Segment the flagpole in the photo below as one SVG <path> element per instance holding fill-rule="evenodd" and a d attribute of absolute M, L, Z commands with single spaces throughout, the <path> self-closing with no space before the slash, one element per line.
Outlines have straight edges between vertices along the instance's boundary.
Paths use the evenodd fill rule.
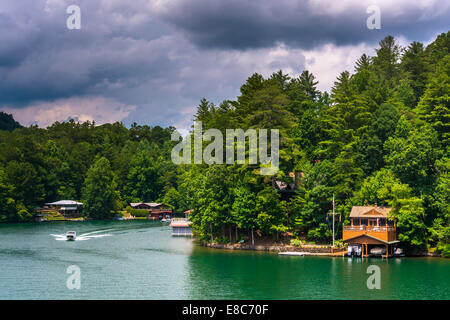
<path fill-rule="evenodd" d="M 333 195 L 333 249 L 335 245 L 335 202 L 334 193 Z"/>

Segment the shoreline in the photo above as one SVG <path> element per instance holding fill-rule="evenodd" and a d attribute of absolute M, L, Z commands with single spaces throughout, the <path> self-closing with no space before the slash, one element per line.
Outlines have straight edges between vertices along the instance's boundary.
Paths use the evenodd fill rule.
<path fill-rule="evenodd" d="M 236 244 L 232 245 L 228 244 L 206 243 L 200 243 L 201 246 L 207 247 L 212 249 L 225 250 L 242 250 L 253 251 L 276 252 L 304 252 L 310 256 L 344 257 L 346 256 L 346 250 L 338 248 L 332 248 L 331 245 L 306 245 L 299 247 L 293 247 L 295 246 L 280 244 L 282 245 L 244 245 Z M 417 257 L 429 257 L 444 258 L 440 254 L 435 252 L 428 251 L 426 252 L 420 252 L 416 254 L 412 255 L 408 255 L 401 257 L 392 257 L 390 258 Z"/>
<path fill-rule="evenodd" d="M 342 256 L 347 251 L 337 248 L 332 249 L 331 245 L 306 245 L 299 247 L 295 247 L 291 245 L 282 244 L 268 245 L 247 245 L 235 244 L 231 245 L 229 244 L 205 243 L 201 243 L 202 246 L 214 249 L 225 250 L 243 250 L 254 251 L 277 252 L 304 252 L 308 255 L 319 256 Z"/>

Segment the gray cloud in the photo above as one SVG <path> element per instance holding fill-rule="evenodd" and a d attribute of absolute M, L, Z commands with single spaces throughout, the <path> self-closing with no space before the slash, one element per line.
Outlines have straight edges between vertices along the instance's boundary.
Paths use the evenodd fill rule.
<path fill-rule="evenodd" d="M 300 72 L 304 64 L 303 54 L 299 50 L 290 51 L 281 47 L 243 52 L 236 50 L 220 50 L 204 52 L 191 43 L 181 34 L 170 32 L 167 27 L 155 19 L 146 1 L 130 4 L 124 1 L 78 1 L 82 15 L 82 30 L 67 30 L 65 24 L 67 7 L 72 1 L 57 0 L 33 1 L 29 7 L 24 1 L 1 3 L 0 8 L 1 24 L 0 38 L 9 44 L 0 48 L 0 108 L 16 114 L 25 124 L 34 123 L 32 108 L 43 119 L 53 110 L 58 117 L 63 109 L 70 113 L 63 117 L 71 116 L 80 118 L 79 113 L 91 117 L 99 117 L 99 110 L 89 114 L 84 106 L 79 106 L 80 112 L 76 110 L 76 103 L 94 106 L 101 105 L 100 111 L 105 113 L 106 103 L 134 106 L 130 113 L 122 112 L 117 115 L 126 116 L 125 123 L 133 122 L 167 125 L 179 124 L 184 127 L 191 120 L 195 105 L 205 96 L 217 102 L 235 96 L 241 83 L 254 72 L 269 74 L 276 68 Z M 44 119 L 37 123 L 46 124 Z"/>
<path fill-rule="evenodd" d="M 347 69 L 349 50 L 356 57 L 365 47 L 354 44 L 380 39 L 390 30 L 368 31 L 365 27 L 365 8 L 355 7 L 348 0 L 332 1 L 333 5 L 323 6 L 323 0 L 315 0 L 314 4 L 287 0 L 267 1 L 137 0 L 133 1 L 119 0 L 7 0 L 0 3 L 0 108 L 11 112 L 25 124 L 33 123 L 46 124 L 45 118 L 65 120 L 69 117 L 106 121 L 123 120 L 127 124 L 133 122 L 188 127 L 198 101 L 205 97 L 217 103 L 236 96 L 243 81 L 255 71 L 267 76 L 280 68 L 292 75 L 299 74 L 306 66 L 323 73 L 333 69 L 333 75 L 324 77 L 328 85 L 341 64 Z M 406 0 L 400 0 L 402 6 L 388 14 L 381 13 L 383 29 L 396 16 L 396 33 L 417 41 L 441 30 L 443 16 L 448 16 L 448 11 L 437 10 L 436 1 L 427 1 L 421 6 L 410 6 Z M 82 14 L 82 30 L 68 30 L 66 26 L 66 9 L 69 4 L 80 5 Z M 337 43 L 334 57 L 315 63 L 314 58 L 323 43 Z M 325 52 L 333 52 L 333 47 L 327 47 Z"/>
<path fill-rule="evenodd" d="M 280 0 L 276 1 L 270 0 L 249 1 L 233 0 L 172 0 L 172 1 L 155 1 L 154 10 L 163 20 L 185 34 L 192 41 L 203 48 L 224 48 L 245 49 L 259 47 L 271 47 L 280 41 L 292 47 L 310 49 L 326 43 L 334 43 L 338 45 L 346 45 L 377 41 L 386 34 L 400 35 L 417 40 L 427 40 L 440 31 L 447 31 L 450 16 L 449 3 L 445 1 L 406 1 L 366 0 L 354 1 L 343 0 L 337 1 L 309 0 L 305 1 Z M 379 5 L 381 12 L 382 30 L 369 30 L 366 26 L 366 20 L 371 15 L 365 12 L 369 5 Z"/>
<path fill-rule="evenodd" d="M 70 1 L 47 0 L 30 2 L 30 6 L 23 6 L 23 1 L 19 1 L 17 6 L 13 6 L 1 13 L 0 38 L 6 45 L 0 48 L 0 88 L 0 102 L 9 104 L 23 105 L 35 100 L 45 100 L 83 94 L 101 94 L 103 90 L 116 92 L 117 88 L 130 86 L 151 75 L 157 76 L 170 66 L 170 62 L 166 56 L 159 51 L 159 43 L 164 33 L 164 26 L 152 23 L 148 11 L 143 17 L 140 11 L 121 10 L 128 13 L 121 19 L 114 13 L 122 7 L 100 6 L 100 2 L 86 1 L 78 1 L 82 11 L 82 30 L 68 30 L 64 24 L 68 15 L 64 12 Z M 149 30 L 147 35 L 142 30 Z"/>

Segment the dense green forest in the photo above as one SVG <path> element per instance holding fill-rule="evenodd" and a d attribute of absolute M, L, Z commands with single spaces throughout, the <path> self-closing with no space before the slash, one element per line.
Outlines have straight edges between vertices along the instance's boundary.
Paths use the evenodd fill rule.
<path fill-rule="evenodd" d="M 225 133 L 226 128 L 280 129 L 280 169 L 276 177 L 260 175 L 256 165 L 208 165 L 204 164 L 174 165 L 169 156 L 175 143 L 170 138 L 174 128 L 167 128 L 132 125 L 129 129 L 120 123 L 97 126 L 93 123 L 64 122 L 42 129 L 35 126 L 0 132 L 0 221 L 24 221 L 32 219 L 33 207 L 53 200 L 76 199 L 83 201 L 85 214 L 93 218 L 108 218 L 131 201 L 159 201 L 169 204 L 178 212 L 194 208 L 191 216 L 196 234 L 204 241 L 233 242 L 254 233 L 276 239 L 288 232 L 295 237 L 325 243 L 331 239 L 331 224 L 326 218 L 331 208 L 332 196 L 336 196 L 336 211 L 342 213 L 337 229 L 347 222 L 352 205 L 375 204 L 394 207 L 392 218 L 396 219 L 400 239 L 406 247 L 424 249 L 431 246 L 450 255 L 450 151 L 449 147 L 450 135 L 450 32 L 439 35 L 428 47 L 417 41 L 402 49 L 391 35 L 381 40 L 374 56 L 362 55 L 355 63 L 354 70 L 341 72 L 329 93 L 318 91 L 315 76 L 306 70 L 298 78 L 291 78 L 280 70 L 267 78 L 255 73 L 242 85 L 237 99 L 224 101 L 217 105 L 205 99 L 200 102 L 194 120 L 202 121 L 204 130 L 215 127 Z M 273 179 L 289 181 L 289 172 L 301 172 L 299 190 L 288 200 L 283 200 L 273 186 Z"/>

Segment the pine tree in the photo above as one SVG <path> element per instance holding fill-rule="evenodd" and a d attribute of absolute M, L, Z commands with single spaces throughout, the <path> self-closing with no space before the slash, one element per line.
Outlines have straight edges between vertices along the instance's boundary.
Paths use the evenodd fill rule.
<path fill-rule="evenodd" d="M 393 81 L 397 78 L 399 71 L 399 62 L 401 49 L 392 36 L 388 36 L 379 42 L 379 47 L 376 51 L 377 55 L 373 59 L 373 65 L 376 71 L 381 77 L 385 79 L 393 86 Z"/>
<path fill-rule="evenodd" d="M 428 64 L 430 72 L 435 72 L 438 65 L 441 60 L 450 53 L 450 30 L 446 33 L 442 33 L 430 44 L 429 44 L 425 50 L 425 58 Z"/>
<path fill-rule="evenodd" d="M 450 144 L 450 55 L 447 55 L 440 63 L 436 71 L 432 76 L 424 94 L 418 106 L 417 110 L 421 118 L 430 123 L 435 130 L 436 130 L 444 148 L 449 148 Z"/>
<path fill-rule="evenodd" d="M 206 98 L 202 98 L 199 105 L 197 109 L 197 112 L 194 118 L 195 118 L 196 121 L 201 121 L 205 124 L 207 124 L 211 119 L 215 110 L 215 108 L 214 104 L 206 100 Z"/>
<path fill-rule="evenodd" d="M 371 60 L 371 58 L 364 53 L 356 62 L 355 66 L 355 70 L 356 72 L 360 72 L 364 70 L 368 70 L 370 66 Z"/>
<path fill-rule="evenodd" d="M 318 81 L 315 80 L 315 76 L 307 70 L 304 70 L 301 74 L 299 78 L 299 89 L 303 92 L 304 92 L 307 98 L 313 101 L 315 100 L 319 92 L 318 93 L 317 87 Z"/>
<path fill-rule="evenodd" d="M 324 156 L 328 158 L 334 158 L 346 147 L 347 151 L 350 144 L 354 144 L 356 137 L 361 135 L 367 127 L 370 119 L 370 114 L 368 110 L 363 96 L 359 95 L 352 81 L 349 73 L 346 71 L 339 76 L 332 89 L 332 106 L 326 110 L 323 119 L 323 124 L 324 130 L 328 137 L 327 140 L 321 141 L 321 145 L 325 146 Z"/>
<path fill-rule="evenodd" d="M 427 80 L 428 73 L 427 66 L 425 59 L 425 54 L 423 44 L 419 42 L 412 42 L 406 50 L 402 58 L 401 65 L 401 70 L 403 74 L 409 81 L 410 85 L 414 91 L 415 99 L 414 104 L 417 102 L 424 92 Z"/>

